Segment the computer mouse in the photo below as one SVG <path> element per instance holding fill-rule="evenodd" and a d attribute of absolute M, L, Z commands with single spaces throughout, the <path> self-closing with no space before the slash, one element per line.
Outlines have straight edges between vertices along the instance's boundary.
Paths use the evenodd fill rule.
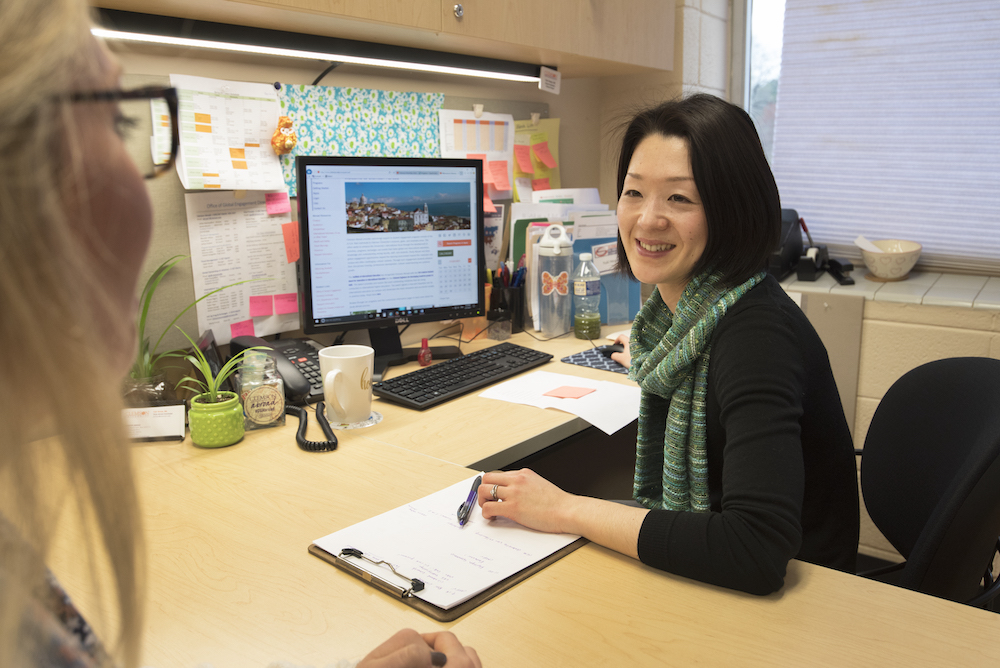
<path fill-rule="evenodd" d="M 615 343 L 596 347 L 596 348 L 601 354 L 607 358 L 610 358 L 611 355 L 616 352 L 624 352 L 624 345 Z"/>

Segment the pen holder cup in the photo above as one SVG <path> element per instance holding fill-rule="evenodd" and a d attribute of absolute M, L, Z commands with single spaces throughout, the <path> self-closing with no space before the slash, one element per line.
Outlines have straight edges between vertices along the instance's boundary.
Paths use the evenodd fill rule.
<path fill-rule="evenodd" d="M 511 333 L 518 333 L 524 331 L 525 309 L 525 291 L 524 287 L 509 287 L 498 289 L 499 297 L 497 308 L 504 309 L 510 313 L 511 327 Z"/>
<path fill-rule="evenodd" d="M 489 339 L 493 340 L 502 341 L 511 337 L 512 327 L 511 313 L 503 309 L 496 309 L 489 312 L 488 317 L 491 322 L 491 324 L 487 332 Z"/>

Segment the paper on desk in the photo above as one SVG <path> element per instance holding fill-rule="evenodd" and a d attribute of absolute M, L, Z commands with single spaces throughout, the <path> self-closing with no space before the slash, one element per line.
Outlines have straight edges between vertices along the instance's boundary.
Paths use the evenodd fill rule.
<path fill-rule="evenodd" d="M 614 238 L 618 235 L 618 228 L 616 211 L 574 211 L 571 215 L 574 225 L 574 240 L 589 239 Z"/>
<path fill-rule="evenodd" d="M 638 418 L 640 391 L 638 386 L 541 371 L 521 375 L 493 386 L 481 393 L 481 397 L 565 411 L 581 418 L 610 435 L 616 432 Z M 567 399 L 545 396 L 546 392 L 567 385 L 578 387 L 592 388 L 596 391 L 576 399 Z"/>
<path fill-rule="evenodd" d="M 548 534 L 532 530 L 504 518 L 485 520 L 477 503 L 465 526 L 458 525 L 456 511 L 468 495 L 474 476 L 450 487 L 316 540 L 313 544 L 336 556 L 346 547 L 355 547 L 374 560 L 385 560 L 406 577 L 420 579 L 425 583 L 425 589 L 416 596 L 443 609 L 450 609 L 574 542 L 579 536 L 567 534 Z M 390 571 L 353 558 L 352 563 L 384 580 L 406 587 L 407 582 L 395 579 Z"/>
<path fill-rule="evenodd" d="M 599 193 L 597 188 L 566 188 L 562 189 L 550 189 L 546 191 L 532 193 L 532 201 L 537 204 L 549 202 L 554 203 L 577 204 L 590 204 L 592 205 L 601 204 Z"/>

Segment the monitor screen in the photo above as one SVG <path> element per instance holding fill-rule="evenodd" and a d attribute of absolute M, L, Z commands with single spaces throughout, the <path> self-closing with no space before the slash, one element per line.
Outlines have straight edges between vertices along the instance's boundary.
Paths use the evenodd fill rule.
<path fill-rule="evenodd" d="M 482 162 L 477 160 L 425 158 L 298 156 L 296 160 L 299 214 L 303 331 L 308 334 L 367 328 L 376 354 L 376 381 L 386 365 L 406 363 L 417 350 L 402 350 L 398 335 L 398 325 L 479 316 L 484 314 L 485 259 L 484 255 Z M 457 349 L 434 349 L 435 358 L 458 355 Z"/>

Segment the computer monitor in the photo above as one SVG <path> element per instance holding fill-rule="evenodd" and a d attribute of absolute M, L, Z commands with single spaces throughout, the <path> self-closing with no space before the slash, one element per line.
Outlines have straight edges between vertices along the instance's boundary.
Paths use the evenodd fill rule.
<path fill-rule="evenodd" d="M 303 301 L 301 312 L 303 330 L 307 335 L 367 328 L 376 355 L 373 381 L 379 381 L 386 367 L 416 359 L 418 348 L 402 349 L 398 325 L 481 316 L 485 314 L 485 263 L 483 239 L 483 163 L 478 160 L 429 158 L 298 156 L 296 161 L 300 240 L 300 276 Z M 461 353 L 456 346 L 431 348 L 434 358 L 456 357 Z"/>

